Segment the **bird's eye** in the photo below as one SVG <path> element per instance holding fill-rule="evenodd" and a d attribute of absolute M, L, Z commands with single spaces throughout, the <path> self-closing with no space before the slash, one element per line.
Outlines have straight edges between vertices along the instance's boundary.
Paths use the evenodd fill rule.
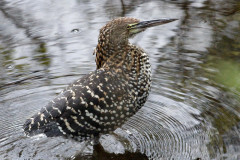
<path fill-rule="evenodd" d="M 137 23 L 131 23 L 133 24 L 128 24 L 127 29 L 134 29 L 136 27 Z"/>

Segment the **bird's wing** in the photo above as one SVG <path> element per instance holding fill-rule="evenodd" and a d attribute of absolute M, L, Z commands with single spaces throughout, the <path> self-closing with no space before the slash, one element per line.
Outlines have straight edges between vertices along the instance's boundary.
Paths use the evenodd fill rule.
<path fill-rule="evenodd" d="M 135 105 L 136 98 L 131 96 L 126 80 L 113 72 L 100 69 L 87 75 L 76 81 L 70 85 L 59 95 L 46 106 L 41 109 L 41 111 L 25 122 L 24 127 L 25 133 L 29 134 L 44 133 L 49 136 L 67 135 L 71 137 L 87 137 L 96 136 L 100 133 L 106 133 L 114 130 L 116 126 L 120 126 L 125 121 L 126 117 L 125 114 L 130 116 L 131 110 L 131 106 Z"/>

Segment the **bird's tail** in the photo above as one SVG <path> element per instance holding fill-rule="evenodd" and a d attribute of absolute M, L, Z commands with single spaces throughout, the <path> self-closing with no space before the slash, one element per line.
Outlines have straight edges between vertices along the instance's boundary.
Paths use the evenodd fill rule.
<path fill-rule="evenodd" d="M 53 108 L 49 106 L 45 108 L 44 108 L 39 112 L 30 118 L 26 120 L 26 121 L 23 126 L 24 131 L 27 136 L 31 136 L 42 133 L 46 134 L 48 136 L 57 136 L 62 135 L 62 133 L 59 129 L 59 124 L 55 121 L 57 116 L 61 115 L 60 114 L 55 112 L 51 109 Z"/>

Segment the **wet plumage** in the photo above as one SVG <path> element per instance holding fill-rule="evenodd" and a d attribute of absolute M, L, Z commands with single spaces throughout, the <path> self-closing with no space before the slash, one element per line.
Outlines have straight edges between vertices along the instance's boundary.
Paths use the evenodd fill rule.
<path fill-rule="evenodd" d="M 36 114 L 25 122 L 24 126 L 24 130 L 27 135 L 32 135 L 40 133 L 44 133 L 48 136 L 63 136 L 72 138 L 76 140 L 81 141 L 86 139 L 99 137 L 100 134 L 110 133 L 122 125 L 144 105 L 148 97 L 151 84 L 151 68 L 148 56 L 142 49 L 129 43 L 128 39 L 136 34 L 145 30 L 146 28 L 170 22 L 171 22 L 175 19 L 166 19 L 150 21 L 145 21 L 141 22 L 137 19 L 131 18 L 118 18 L 111 21 L 101 28 L 97 46 L 93 53 L 96 54 L 96 63 L 97 69 L 72 83 L 55 98 L 51 101 Z"/>

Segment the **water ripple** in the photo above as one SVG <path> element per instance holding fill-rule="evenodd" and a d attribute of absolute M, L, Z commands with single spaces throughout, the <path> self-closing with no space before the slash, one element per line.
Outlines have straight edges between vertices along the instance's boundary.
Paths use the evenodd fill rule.
<path fill-rule="evenodd" d="M 131 146 L 137 146 L 137 148 L 141 153 L 145 153 L 150 159 L 169 158 L 170 157 L 176 159 L 191 159 L 199 157 L 208 157 L 205 148 L 205 152 L 199 153 L 198 150 L 203 147 L 203 141 L 205 137 L 203 134 L 203 127 L 198 119 L 195 119 L 191 114 L 197 115 L 201 113 L 195 109 L 192 109 L 191 113 L 187 112 L 184 109 L 185 105 L 174 101 L 165 97 L 154 95 L 152 95 L 147 105 L 143 108 L 121 128 L 126 131 L 125 136 L 121 131 L 117 130 L 116 133 L 128 139 L 132 143 Z"/>

